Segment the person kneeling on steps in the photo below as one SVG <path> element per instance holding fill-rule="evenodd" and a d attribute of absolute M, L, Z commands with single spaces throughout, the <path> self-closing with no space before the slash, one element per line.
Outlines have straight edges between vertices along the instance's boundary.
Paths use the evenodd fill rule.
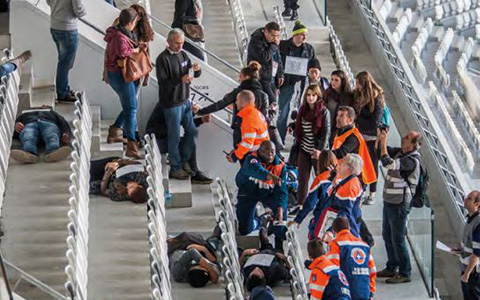
<path fill-rule="evenodd" d="M 56 112 L 49 106 L 42 106 L 41 108 L 25 111 L 15 120 L 15 131 L 14 136 L 18 136 L 22 145 L 21 149 L 12 149 L 11 154 L 12 158 L 23 163 L 37 163 L 39 160 L 39 154 L 38 147 L 42 140 L 45 145 L 45 151 L 44 162 L 55 162 L 65 159 L 71 152 L 69 145 L 71 134 L 71 129 L 66 119 Z"/>

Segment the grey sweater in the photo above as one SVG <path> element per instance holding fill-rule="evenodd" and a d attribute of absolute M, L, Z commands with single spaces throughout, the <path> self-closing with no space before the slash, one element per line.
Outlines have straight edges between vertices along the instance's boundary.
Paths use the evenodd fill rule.
<path fill-rule="evenodd" d="M 82 0 L 47 0 L 47 4 L 51 7 L 51 28 L 53 29 L 66 31 L 77 30 L 77 23 L 78 19 L 86 15 L 85 8 Z"/>

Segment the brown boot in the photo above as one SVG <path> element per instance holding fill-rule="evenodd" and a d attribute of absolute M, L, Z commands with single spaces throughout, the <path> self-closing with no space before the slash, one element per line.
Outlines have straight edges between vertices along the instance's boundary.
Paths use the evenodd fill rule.
<path fill-rule="evenodd" d="M 18 56 L 8 61 L 9 62 L 14 64 L 17 68 L 21 66 L 25 61 L 29 60 L 32 56 L 32 54 L 30 50 L 24 52 Z"/>
<path fill-rule="evenodd" d="M 123 144 L 127 143 L 127 139 L 123 138 L 123 130 L 120 128 L 116 127 L 113 125 L 112 124 L 109 128 L 109 131 L 107 139 L 107 143 L 125 143 Z"/>
<path fill-rule="evenodd" d="M 125 156 L 134 158 L 139 159 L 143 158 L 142 157 L 139 151 L 138 144 L 136 141 L 128 140 L 127 142 L 127 146 Z"/>

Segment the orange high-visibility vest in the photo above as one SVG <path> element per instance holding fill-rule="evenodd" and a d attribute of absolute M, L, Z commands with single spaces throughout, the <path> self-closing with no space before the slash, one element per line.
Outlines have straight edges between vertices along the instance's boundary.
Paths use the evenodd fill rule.
<path fill-rule="evenodd" d="M 358 155 L 362 158 L 363 162 L 362 174 L 362 180 L 364 184 L 369 184 L 373 183 L 377 181 L 377 175 L 370 157 L 367 146 L 362 136 L 355 126 L 351 129 L 340 136 L 336 135 L 334 139 L 332 149 L 335 150 L 341 147 L 341 145 L 345 142 L 346 138 L 352 134 L 356 136 L 359 142 L 359 151 Z"/>
<path fill-rule="evenodd" d="M 262 142 L 269 139 L 268 129 L 268 125 L 265 118 L 261 112 L 256 109 L 254 104 L 244 106 L 238 113 L 238 117 L 242 118 L 241 129 L 242 141 L 238 145 L 235 151 L 235 156 L 239 159 L 243 159 L 246 154 L 258 150 Z"/>

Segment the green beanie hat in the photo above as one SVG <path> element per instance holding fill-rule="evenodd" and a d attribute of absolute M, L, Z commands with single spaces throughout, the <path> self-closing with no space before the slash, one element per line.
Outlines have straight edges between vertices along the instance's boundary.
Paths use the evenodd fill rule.
<path fill-rule="evenodd" d="M 308 33 L 307 27 L 302 24 L 301 24 L 300 20 L 297 20 L 295 23 L 294 28 L 293 26 L 292 36 L 294 36 L 298 34 L 304 34 Z"/>

